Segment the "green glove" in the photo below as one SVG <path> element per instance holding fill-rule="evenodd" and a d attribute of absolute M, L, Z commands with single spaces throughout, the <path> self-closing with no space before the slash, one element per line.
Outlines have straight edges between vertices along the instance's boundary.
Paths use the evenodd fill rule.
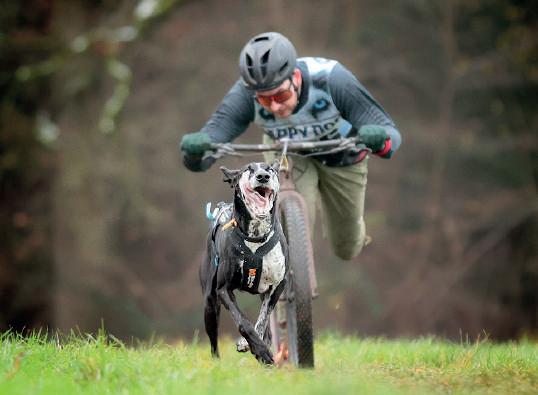
<path fill-rule="evenodd" d="M 210 145 L 211 141 L 209 135 L 204 132 L 196 132 L 190 133 L 184 135 L 181 141 L 180 146 L 181 150 L 185 152 L 187 155 L 196 156 L 202 156 L 206 151 L 210 149 Z"/>
<path fill-rule="evenodd" d="M 363 125 L 359 130 L 359 135 L 362 141 L 367 147 L 371 149 L 373 153 L 380 151 L 384 148 L 385 142 L 387 140 L 388 136 L 384 128 L 384 127 L 376 125 Z"/>

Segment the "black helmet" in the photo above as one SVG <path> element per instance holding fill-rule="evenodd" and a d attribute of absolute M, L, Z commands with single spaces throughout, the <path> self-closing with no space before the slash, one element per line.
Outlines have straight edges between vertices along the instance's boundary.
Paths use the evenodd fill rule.
<path fill-rule="evenodd" d="M 286 37 L 279 33 L 273 32 L 268 32 L 257 35 L 248 41 L 241 52 L 239 61 L 240 73 L 244 82 L 248 89 L 257 90 L 270 90 L 275 88 L 292 75 L 296 65 L 296 51 L 293 45 Z"/>

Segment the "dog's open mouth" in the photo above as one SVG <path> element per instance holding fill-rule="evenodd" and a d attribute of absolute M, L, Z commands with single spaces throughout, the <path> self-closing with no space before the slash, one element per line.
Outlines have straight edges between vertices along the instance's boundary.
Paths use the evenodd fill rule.
<path fill-rule="evenodd" d="M 268 214 L 272 208 L 273 204 L 273 198 L 274 192 L 271 188 L 264 186 L 258 186 L 253 189 L 249 188 L 250 187 L 245 188 L 245 197 L 247 205 L 251 208 L 256 216 L 264 216 Z"/>
<path fill-rule="evenodd" d="M 259 187 L 254 188 L 254 191 L 263 198 L 267 198 L 271 199 L 271 195 L 273 192 L 273 190 L 271 188 L 262 186 L 257 186 Z"/>
<path fill-rule="evenodd" d="M 257 217 L 265 217 L 270 214 L 271 210 L 273 207 L 275 196 L 275 190 L 269 185 L 259 185 L 252 187 L 248 179 L 248 173 L 240 180 L 240 185 L 244 200 L 247 207 L 252 214 Z"/>

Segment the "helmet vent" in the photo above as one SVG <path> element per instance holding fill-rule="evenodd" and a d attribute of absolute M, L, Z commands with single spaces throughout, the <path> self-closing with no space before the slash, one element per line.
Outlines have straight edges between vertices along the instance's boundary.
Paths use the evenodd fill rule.
<path fill-rule="evenodd" d="M 270 52 L 270 50 L 269 50 L 264 53 L 264 54 L 261 58 L 261 64 L 263 65 L 267 64 Z"/>
<path fill-rule="evenodd" d="M 246 62 L 248 67 L 252 67 L 253 62 L 251 56 L 247 54 L 246 55 Z"/>
<path fill-rule="evenodd" d="M 260 36 L 262 37 L 258 37 L 253 40 L 253 42 L 265 41 L 269 40 L 269 37 L 265 36 Z"/>
<path fill-rule="evenodd" d="M 270 52 L 270 50 L 267 50 L 261 58 L 260 66 L 260 70 L 263 77 L 265 77 L 267 74 L 267 65 Z"/>
<path fill-rule="evenodd" d="M 279 73 L 282 73 L 288 66 L 288 62 L 285 62 L 281 68 L 279 69 Z"/>

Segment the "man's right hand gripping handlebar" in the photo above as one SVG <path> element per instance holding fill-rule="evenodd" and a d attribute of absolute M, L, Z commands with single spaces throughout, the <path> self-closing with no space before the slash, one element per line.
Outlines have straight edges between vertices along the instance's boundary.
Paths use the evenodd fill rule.
<path fill-rule="evenodd" d="M 215 158 L 209 157 L 204 157 L 204 154 L 211 149 L 211 141 L 209 136 L 206 132 L 195 132 L 186 134 L 181 138 L 180 148 L 183 154 L 183 163 L 189 170 L 197 172 L 208 170 L 215 161 Z"/>

